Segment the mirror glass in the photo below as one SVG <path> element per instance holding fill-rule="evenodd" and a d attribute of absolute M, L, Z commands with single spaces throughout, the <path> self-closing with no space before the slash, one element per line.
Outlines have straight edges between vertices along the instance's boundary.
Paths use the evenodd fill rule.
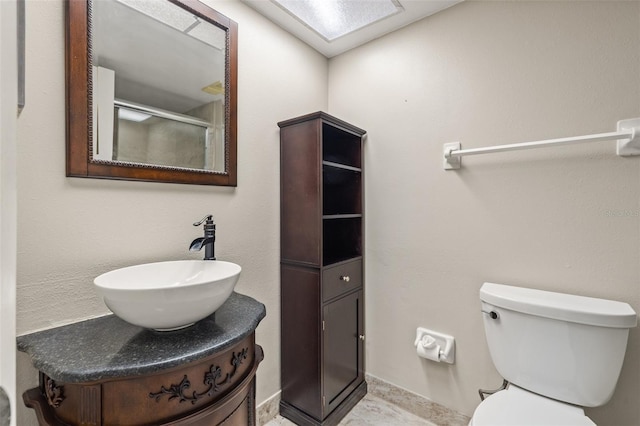
<path fill-rule="evenodd" d="M 68 74 L 68 120 L 69 130 L 67 176 L 116 178 L 235 186 L 236 168 L 235 112 L 236 108 L 236 45 L 237 24 L 195 0 L 69 0 L 67 60 Z M 79 143 L 76 133 L 82 133 L 82 125 L 74 125 L 74 113 L 84 108 L 87 113 L 86 164 L 78 174 L 73 171 L 74 165 L 83 163 L 74 157 L 74 143 Z M 86 69 L 74 73 L 73 61 L 82 50 L 83 40 L 75 35 L 81 26 L 76 19 L 86 18 Z M 87 95 L 86 106 L 74 91 L 83 90 L 83 84 Z"/>

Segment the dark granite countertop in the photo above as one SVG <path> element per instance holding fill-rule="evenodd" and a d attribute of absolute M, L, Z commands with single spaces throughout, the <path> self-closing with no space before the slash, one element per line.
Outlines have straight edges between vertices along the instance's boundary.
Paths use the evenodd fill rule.
<path fill-rule="evenodd" d="M 113 315 L 97 318 L 17 337 L 18 349 L 30 355 L 34 367 L 58 382 L 69 383 L 88 382 L 111 378 L 142 375 L 159 370 L 173 367 L 206 357 L 233 345 L 252 333 L 266 314 L 265 306 L 252 298 L 234 292 L 226 302 L 216 311 L 215 316 L 208 317 L 185 329 L 169 332 L 159 332 L 132 325 Z"/>

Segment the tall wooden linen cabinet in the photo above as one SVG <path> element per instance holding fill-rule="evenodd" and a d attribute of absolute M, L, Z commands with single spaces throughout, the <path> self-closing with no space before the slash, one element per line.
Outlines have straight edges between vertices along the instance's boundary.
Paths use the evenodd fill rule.
<path fill-rule="evenodd" d="M 321 111 L 279 123 L 281 142 L 281 394 L 280 413 L 299 425 L 336 425 L 367 392 L 364 376 L 363 225 L 363 173 L 362 144 L 365 131 Z"/>

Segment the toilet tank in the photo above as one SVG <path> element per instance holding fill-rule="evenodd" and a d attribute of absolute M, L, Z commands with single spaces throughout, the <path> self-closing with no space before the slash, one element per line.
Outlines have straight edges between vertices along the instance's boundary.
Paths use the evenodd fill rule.
<path fill-rule="evenodd" d="M 493 362 L 499 373 L 508 381 L 530 391 L 555 399 L 582 406 L 591 407 L 603 405 L 611 398 L 619 376 L 626 350 L 629 328 L 637 326 L 636 312 L 626 303 L 484 282 L 480 294 L 486 338 Z"/>

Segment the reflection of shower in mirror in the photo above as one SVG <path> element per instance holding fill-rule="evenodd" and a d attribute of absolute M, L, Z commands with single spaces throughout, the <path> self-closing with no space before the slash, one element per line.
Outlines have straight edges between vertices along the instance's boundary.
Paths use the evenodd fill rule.
<path fill-rule="evenodd" d="M 213 171 L 224 170 L 224 106 L 222 100 L 214 100 L 190 110 L 183 114 L 115 98 L 115 71 L 106 68 L 94 66 L 94 97 L 93 110 L 94 122 L 93 161 L 116 162 Z"/>
<path fill-rule="evenodd" d="M 225 171 L 224 105 L 225 55 L 226 32 L 198 18 L 170 2 L 143 2 L 132 0 L 104 0 L 94 3 L 94 49 L 93 66 L 94 104 L 94 133 L 92 161 L 111 162 L 213 171 Z M 198 67 L 184 67 L 185 63 L 197 61 L 204 64 Z"/>

